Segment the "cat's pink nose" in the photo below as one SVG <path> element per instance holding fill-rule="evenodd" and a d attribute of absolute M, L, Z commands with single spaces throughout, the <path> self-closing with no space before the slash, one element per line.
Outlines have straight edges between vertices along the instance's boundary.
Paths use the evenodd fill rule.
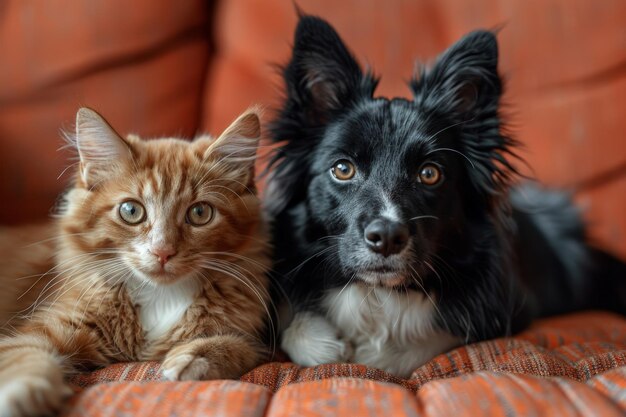
<path fill-rule="evenodd" d="M 176 250 L 174 248 L 170 247 L 161 247 L 157 248 L 152 248 L 151 251 L 158 259 L 161 265 L 164 266 L 168 261 L 168 260 L 176 254 Z"/>

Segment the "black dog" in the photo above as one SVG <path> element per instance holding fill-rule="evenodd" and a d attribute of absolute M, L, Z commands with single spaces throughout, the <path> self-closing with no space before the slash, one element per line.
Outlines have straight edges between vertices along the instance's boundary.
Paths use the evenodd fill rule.
<path fill-rule="evenodd" d="M 292 308 L 292 317 L 282 335 L 281 345 L 294 361 L 305 366 L 344 360 L 367 364 L 404 376 L 432 357 L 456 345 L 510 334 L 523 328 L 533 317 L 593 306 L 602 301 L 607 307 L 624 308 L 612 279 L 625 271 L 616 259 L 588 247 L 581 218 L 566 194 L 549 192 L 532 185 L 510 189 L 516 173 L 511 162 L 515 141 L 504 134 L 499 108 L 503 85 L 497 71 L 498 51 L 495 34 L 483 30 L 470 33 L 442 54 L 434 65 L 410 82 L 414 100 L 373 98 L 378 79 L 370 73 L 364 73 L 332 27 L 319 18 L 304 15 L 297 26 L 292 59 L 284 70 L 287 98 L 271 128 L 275 142 L 285 141 L 274 156 L 266 203 L 274 219 L 274 235 L 277 257 L 276 267 Z M 602 271 L 598 270 L 597 258 L 602 258 Z"/>

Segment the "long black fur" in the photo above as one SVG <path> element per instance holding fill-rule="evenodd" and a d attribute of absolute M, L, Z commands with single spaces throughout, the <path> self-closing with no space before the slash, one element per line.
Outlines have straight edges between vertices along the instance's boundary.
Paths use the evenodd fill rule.
<path fill-rule="evenodd" d="M 413 259 L 399 268 L 409 272 L 412 279 L 397 290 L 416 289 L 435 295 L 440 326 L 468 342 L 506 335 L 522 329 L 534 317 L 588 307 L 606 306 L 624 312 L 624 301 L 605 289 L 619 285 L 625 291 L 623 263 L 587 245 L 582 219 L 566 194 L 545 190 L 533 184 L 512 188 L 517 175 L 512 163 L 516 142 L 507 135 L 499 112 L 503 86 L 498 71 L 498 47 L 495 35 L 488 31 L 471 32 L 443 53 L 430 68 L 423 68 L 410 84 L 414 99 L 373 97 L 379 79 L 362 69 L 330 25 L 317 17 L 302 16 L 296 31 L 292 58 L 283 73 L 286 86 L 285 102 L 271 127 L 274 141 L 281 143 L 272 160 L 266 204 L 274 220 L 274 241 L 281 284 L 296 311 L 309 310 L 318 311 L 325 290 L 343 286 L 357 279 L 360 268 L 388 268 L 387 260 L 366 259 L 356 255 L 361 249 L 364 227 L 376 217 L 382 208 L 381 193 L 388 195 L 410 229 Z M 416 181 L 419 167 L 428 160 L 441 166 L 445 178 L 441 185 L 431 189 Z M 331 165 L 344 158 L 356 164 L 359 178 L 342 184 L 330 177 Z M 599 287 L 605 291 L 600 299 Z"/>

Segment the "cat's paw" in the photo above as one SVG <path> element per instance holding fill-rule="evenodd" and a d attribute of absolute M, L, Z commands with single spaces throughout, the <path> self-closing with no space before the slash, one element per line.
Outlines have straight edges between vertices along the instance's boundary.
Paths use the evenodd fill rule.
<path fill-rule="evenodd" d="M 341 338 L 337 329 L 327 320 L 323 317 L 313 313 L 306 312 L 296 314 L 289 326 L 282 334 L 281 347 L 290 357 L 293 362 L 303 366 L 314 366 L 328 363 L 347 362 L 352 358 L 353 350 L 351 343 Z"/>
<path fill-rule="evenodd" d="M 73 390 L 68 386 L 63 383 L 54 383 L 47 378 L 36 376 L 27 376 L 17 377 L 0 385 L 0 417 L 38 417 L 54 415 L 62 406 L 65 400 L 73 394 Z"/>
<path fill-rule="evenodd" d="M 162 375 L 165 380 L 173 381 L 194 380 L 203 380 L 220 379 L 220 372 L 212 366 L 208 359 L 204 357 L 191 354 L 178 354 L 168 356 L 163 363 L 162 368 Z"/>

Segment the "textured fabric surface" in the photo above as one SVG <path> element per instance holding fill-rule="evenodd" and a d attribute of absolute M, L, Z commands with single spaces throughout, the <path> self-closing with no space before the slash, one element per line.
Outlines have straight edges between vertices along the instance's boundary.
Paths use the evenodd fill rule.
<path fill-rule="evenodd" d="M 404 416 L 507 416 L 548 415 L 570 416 L 591 415 L 618 416 L 626 414 L 626 318 L 604 312 L 586 312 L 538 321 L 528 330 L 516 336 L 464 346 L 437 357 L 418 369 L 407 379 L 401 379 L 379 370 L 356 364 L 334 364 L 303 368 L 288 362 L 272 362 L 261 366 L 243 376 L 240 381 L 187 382 L 181 383 L 161 382 L 158 362 L 118 364 L 87 374 L 76 375 L 73 379 L 77 393 L 68 406 L 67 416 L 201 416 L 224 415 L 310 416 L 383 415 Z"/>

